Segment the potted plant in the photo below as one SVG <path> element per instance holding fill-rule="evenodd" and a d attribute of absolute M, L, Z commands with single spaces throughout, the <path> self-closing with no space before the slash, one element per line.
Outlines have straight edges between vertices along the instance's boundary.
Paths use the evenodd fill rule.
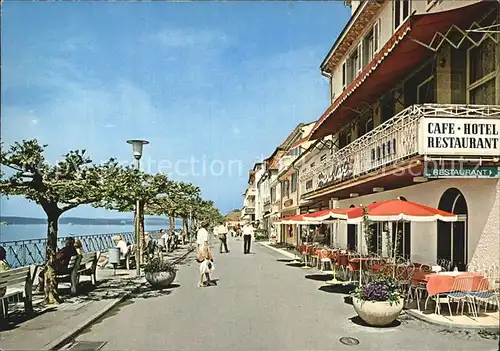
<path fill-rule="evenodd" d="M 392 323 L 398 316 L 402 310 L 404 305 L 403 291 L 399 283 L 392 276 L 385 273 L 380 273 L 380 275 L 374 278 L 371 282 L 361 285 L 354 291 L 352 296 L 353 300 L 353 306 L 359 317 L 368 324 L 374 326 L 386 326 Z"/>
<path fill-rule="evenodd" d="M 166 287 L 170 286 L 175 278 L 177 270 L 173 264 L 158 257 L 154 257 L 146 263 L 144 267 L 145 277 L 149 284 L 154 287 Z"/>

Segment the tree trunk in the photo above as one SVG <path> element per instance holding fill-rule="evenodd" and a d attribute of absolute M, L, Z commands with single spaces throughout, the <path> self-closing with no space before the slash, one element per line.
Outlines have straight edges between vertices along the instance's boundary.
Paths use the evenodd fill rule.
<path fill-rule="evenodd" d="M 183 242 L 184 244 L 188 242 L 189 241 L 188 234 L 189 227 L 188 226 L 188 217 L 184 216 L 182 217 L 183 221 L 183 231 L 184 229 L 183 238 Z"/>
<path fill-rule="evenodd" d="M 141 250 L 140 253 L 141 257 L 140 259 L 141 263 L 144 263 L 144 254 L 146 246 L 145 236 L 144 215 L 144 202 L 140 201 L 139 203 L 140 211 L 140 217 L 138 221 L 139 229 L 139 235 L 141 243 L 140 248 L 141 246 Z"/>
<path fill-rule="evenodd" d="M 46 262 L 44 276 L 44 284 L 45 302 L 49 304 L 55 304 L 61 302 L 61 300 L 58 295 L 57 288 L 55 264 L 56 259 L 58 227 L 58 220 L 61 214 L 58 210 L 55 210 L 47 212 L 47 234 L 46 257 Z"/>
<path fill-rule="evenodd" d="M 170 230 L 173 232 L 175 229 L 175 216 L 172 212 L 170 215 L 169 213 L 169 218 Z"/>

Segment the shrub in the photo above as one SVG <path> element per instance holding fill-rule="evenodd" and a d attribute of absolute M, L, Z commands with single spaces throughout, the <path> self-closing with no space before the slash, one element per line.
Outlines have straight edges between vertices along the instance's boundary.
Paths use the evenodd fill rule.
<path fill-rule="evenodd" d="M 177 270 L 175 266 L 175 265 L 168 261 L 161 259 L 158 257 L 154 257 L 154 258 L 150 260 L 145 264 L 144 268 L 144 272 L 148 273 L 165 272 L 169 272 L 173 273 Z"/>

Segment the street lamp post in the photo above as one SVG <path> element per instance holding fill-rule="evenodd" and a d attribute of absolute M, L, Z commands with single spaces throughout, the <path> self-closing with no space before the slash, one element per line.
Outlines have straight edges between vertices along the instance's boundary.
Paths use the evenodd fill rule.
<path fill-rule="evenodd" d="M 135 256 L 136 262 L 136 272 L 137 276 L 140 276 L 140 256 L 141 250 L 140 225 L 140 200 L 138 199 L 136 200 L 135 213 L 136 219 L 135 223 L 135 227 L 136 247 L 137 247 Z M 136 161 L 136 166 L 139 171 L 140 168 L 140 160 L 142 156 L 143 148 L 144 145 L 149 144 L 149 142 L 145 140 L 128 140 L 127 143 L 132 145 L 133 153 L 134 157 Z"/>

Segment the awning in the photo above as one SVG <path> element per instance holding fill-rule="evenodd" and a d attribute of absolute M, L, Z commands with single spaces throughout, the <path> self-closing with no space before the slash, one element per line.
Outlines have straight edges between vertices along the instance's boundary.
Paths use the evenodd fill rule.
<path fill-rule="evenodd" d="M 425 14 L 413 15 L 401 26 L 361 72 L 357 77 L 323 114 L 314 127 L 310 137 L 311 140 L 319 139 L 328 135 L 337 133 L 357 109 L 365 103 L 373 101 L 382 94 L 390 89 L 400 80 L 413 70 L 426 58 L 434 54 L 434 51 L 422 45 L 435 46 L 437 41 L 444 40 L 441 36 L 435 37 L 437 32 L 444 34 L 454 25 L 463 28 L 468 28 L 480 14 L 485 13 L 488 7 L 497 6 L 497 2 L 483 1 L 477 3 L 447 11 Z"/>
<path fill-rule="evenodd" d="M 399 220 L 418 222 L 433 222 L 439 220 L 449 222 L 454 222 L 458 219 L 455 214 L 421 204 L 413 202 L 397 199 L 392 200 L 386 200 L 372 203 L 366 206 L 367 213 L 366 214 L 369 221 L 379 222 L 392 221 L 401 221 Z M 329 218 L 335 218 L 345 220 L 350 224 L 358 224 L 363 222 L 365 213 L 363 207 L 358 207 L 339 209 L 329 209 Z"/>

